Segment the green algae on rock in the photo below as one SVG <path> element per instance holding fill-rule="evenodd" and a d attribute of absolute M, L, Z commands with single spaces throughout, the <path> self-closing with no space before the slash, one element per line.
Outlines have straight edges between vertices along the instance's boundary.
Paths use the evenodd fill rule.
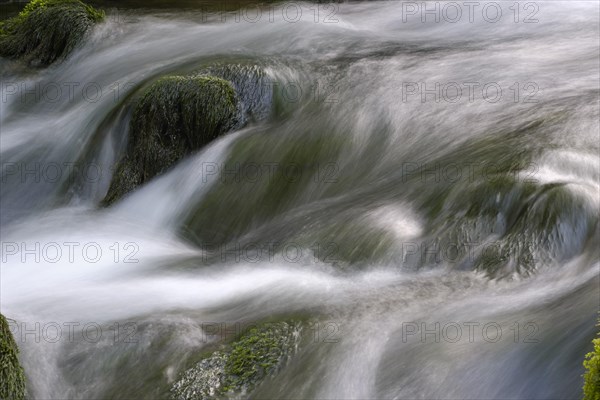
<path fill-rule="evenodd" d="M 18 348 L 10 330 L 6 318 L 0 313 L 0 399 L 6 399 L 17 400 L 24 399 L 25 395 L 25 378 L 23 368 L 20 366 L 18 358 Z"/>
<path fill-rule="evenodd" d="M 584 384 L 583 389 L 584 395 L 583 400 L 600 400 L 600 338 L 597 338 L 592 341 L 594 347 L 593 351 L 586 354 L 583 364 L 586 370 L 584 377 Z M 597 325 L 600 326 L 600 321 Z"/>
<path fill-rule="evenodd" d="M 130 137 L 125 157 L 119 162 L 104 202 L 110 204 L 143 183 L 165 171 L 191 152 L 199 149 L 211 141 L 232 128 L 236 123 L 237 101 L 233 87 L 229 82 L 219 78 L 206 76 L 191 77 L 177 76 L 170 76 L 159 79 L 147 89 L 134 110 L 130 126 Z"/>
<path fill-rule="evenodd" d="M 0 22 L 0 56 L 17 59 L 23 59 L 33 66 L 47 66 L 58 60 L 63 59 L 80 43 L 92 25 L 104 19 L 105 14 L 78 0 L 34 0 L 28 3 L 25 7 L 16 17 Z"/>
<path fill-rule="evenodd" d="M 266 378 L 277 372 L 295 349 L 299 338 L 299 323 L 285 322 L 274 322 L 262 324 L 251 328 L 234 342 L 215 352 L 184 373 L 180 380 L 175 383 L 171 390 L 172 398 L 179 400 L 218 398 L 228 395 L 243 395 L 249 393 Z"/>

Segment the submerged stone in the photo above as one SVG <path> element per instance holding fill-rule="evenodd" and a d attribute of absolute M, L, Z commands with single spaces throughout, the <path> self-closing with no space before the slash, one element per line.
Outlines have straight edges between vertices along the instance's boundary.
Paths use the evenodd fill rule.
<path fill-rule="evenodd" d="M 0 399 L 20 400 L 25 398 L 25 378 L 23 368 L 20 366 L 18 358 L 18 348 L 10 330 L 6 318 L 0 313 Z"/>
<path fill-rule="evenodd" d="M 0 22 L 0 55 L 8 58 L 23 59 L 33 66 L 46 66 L 69 55 L 82 40 L 92 25 L 104 19 L 104 12 L 96 10 L 78 0 L 33 0 L 27 4 L 23 10 L 16 17 Z"/>
<path fill-rule="evenodd" d="M 119 162 L 104 203 L 109 204 L 155 176 L 162 173 L 191 152 L 199 149 L 222 134 L 230 130 L 236 123 L 237 100 L 231 83 L 219 78 L 206 76 L 191 77 L 171 76 L 160 79 L 147 89 L 135 108 L 130 125 L 130 137 L 125 157 Z"/>
<path fill-rule="evenodd" d="M 327 181 L 326 166 L 333 165 L 343 150 L 347 140 L 337 135 L 306 131 L 297 134 L 285 133 L 276 137 L 269 132 L 261 132 L 241 138 L 234 143 L 228 157 L 219 170 L 219 178 L 202 199 L 185 223 L 184 234 L 191 234 L 189 238 L 201 244 L 206 243 L 218 246 L 223 245 L 242 236 L 251 230 L 301 204 L 307 189 L 313 187 L 315 192 L 326 190 L 332 184 Z"/>
<path fill-rule="evenodd" d="M 458 186 L 444 201 L 445 213 L 431 223 L 436 232 L 424 241 L 423 248 L 442 249 L 430 258 L 421 257 L 420 264 L 425 265 L 442 260 L 449 261 L 459 268 L 478 270 L 493 278 L 508 277 L 516 273 L 524 277 L 534 273 L 539 266 L 560 264 L 582 252 L 597 226 L 598 220 L 593 208 L 585 198 L 564 184 L 528 182 L 513 176 L 501 175 L 472 185 L 467 189 Z"/>

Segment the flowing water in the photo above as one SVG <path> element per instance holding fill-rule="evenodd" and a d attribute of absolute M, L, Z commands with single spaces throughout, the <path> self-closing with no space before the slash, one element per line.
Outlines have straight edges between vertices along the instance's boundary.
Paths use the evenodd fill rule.
<path fill-rule="evenodd" d="M 280 372 L 257 387 L 255 398 L 395 399 L 579 398 L 583 356 L 590 348 L 598 308 L 599 236 L 599 5 L 593 1 L 527 3 L 499 3 L 503 16 L 493 23 L 494 9 L 483 19 L 481 2 L 470 21 L 466 5 L 455 23 L 429 15 L 424 23 L 418 9 L 399 2 L 359 2 L 324 5 L 289 3 L 249 8 L 245 14 L 200 10 L 115 10 L 66 61 L 43 70 L 30 70 L 2 59 L 2 101 L 0 105 L 2 174 L 1 209 L 2 258 L 1 313 L 12 319 L 31 398 L 163 398 L 177 378 L 223 335 L 214 335 L 216 323 L 228 334 L 237 324 L 299 317 L 307 322 L 297 353 Z M 99 206 L 108 188 L 112 167 L 125 148 L 132 105 L 146 85 L 166 73 L 186 73 L 214 62 L 251 63 L 265 68 L 274 89 L 274 110 L 269 118 L 222 137 L 110 207 Z"/>

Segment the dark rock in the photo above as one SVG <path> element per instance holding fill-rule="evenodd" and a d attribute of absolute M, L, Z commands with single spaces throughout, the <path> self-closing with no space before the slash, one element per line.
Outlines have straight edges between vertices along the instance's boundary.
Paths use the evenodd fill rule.
<path fill-rule="evenodd" d="M 160 79 L 148 88 L 134 110 L 130 126 L 130 136 L 126 156 L 119 162 L 104 203 L 109 204 L 155 176 L 162 173 L 188 154 L 202 147 L 237 124 L 237 103 L 235 91 L 229 82 L 219 78 L 207 76 L 186 77 L 180 76 L 171 76 Z"/>
<path fill-rule="evenodd" d="M 215 64 L 198 71 L 198 75 L 205 75 L 214 76 L 230 81 L 236 92 L 238 100 L 238 112 L 239 114 L 236 128 L 240 128 L 249 122 L 264 120 L 270 116 L 273 99 L 273 82 L 269 78 L 263 69 L 256 65 L 234 64 Z"/>
<path fill-rule="evenodd" d="M 6 318 L 0 313 L 0 399 L 20 400 L 25 398 L 25 378 L 23 368 L 20 366 L 18 358 L 18 348 L 10 331 Z"/>
<path fill-rule="evenodd" d="M 82 40 L 92 25 L 104 19 L 104 12 L 96 10 L 78 0 L 32 0 L 16 17 L 0 22 L 0 55 L 8 58 L 23 59 L 33 66 L 46 66 L 60 59 L 64 59 Z"/>

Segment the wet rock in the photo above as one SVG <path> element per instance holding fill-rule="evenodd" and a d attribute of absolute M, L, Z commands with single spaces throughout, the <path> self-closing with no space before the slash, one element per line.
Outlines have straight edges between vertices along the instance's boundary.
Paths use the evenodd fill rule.
<path fill-rule="evenodd" d="M 25 378 L 23 368 L 20 366 L 18 358 L 18 348 L 10 330 L 6 318 L 0 313 L 0 399 L 20 400 L 25 398 Z"/>
<path fill-rule="evenodd" d="M 162 173 L 184 157 L 201 148 L 222 134 L 242 127 L 249 123 L 263 120 L 269 117 L 272 105 L 273 89 L 264 70 L 256 65 L 234 64 L 216 64 L 203 68 L 190 76 L 171 76 L 160 79 L 147 90 L 137 105 L 131 121 L 129 142 L 125 157 L 118 163 L 107 195 L 103 201 L 103 205 L 109 205 L 148 180 Z"/>
<path fill-rule="evenodd" d="M 188 77 L 180 76 L 169 76 L 159 80 L 147 89 L 135 108 L 131 121 L 129 142 L 125 157 L 119 162 L 104 203 L 110 204 L 143 183 L 162 173 L 188 154 L 199 149 L 236 125 L 237 102 L 234 89 L 229 82 L 219 78 L 207 76 Z"/>
<path fill-rule="evenodd" d="M 16 17 L 0 22 L 0 55 L 7 58 L 22 59 L 33 66 L 46 66 L 66 57 L 79 45 L 91 27 L 96 23 L 104 19 L 105 14 L 78 0 L 32 0 Z"/>
<path fill-rule="evenodd" d="M 249 393 L 261 382 L 278 371 L 295 350 L 299 337 L 299 327 L 298 323 L 278 322 L 276 323 L 266 323 L 250 329 L 234 342 L 213 353 L 207 358 L 199 362 L 196 366 L 185 372 L 181 378 L 172 386 L 171 393 L 173 399 L 182 400 L 220 398 L 225 395 L 230 396 L 243 395 Z"/>
<path fill-rule="evenodd" d="M 271 112 L 273 97 L 273 84 L 268 77 L 264 69 L 256 65 L 234 64 L 214 64 L 198 71 L 199 75 L 215 76 L 230 81 L 237 95 L 238 103 L 238 119 L 236 128 L 241 127 L 252 121 L 260 121 L 268 118 Z"/>

